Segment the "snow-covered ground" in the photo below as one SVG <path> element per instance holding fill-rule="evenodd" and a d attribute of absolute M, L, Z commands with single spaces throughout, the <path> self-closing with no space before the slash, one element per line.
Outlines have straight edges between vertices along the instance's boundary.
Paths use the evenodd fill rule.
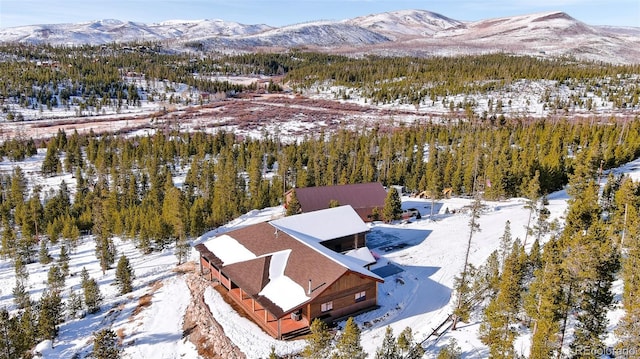
<path fill-rule="evenodd" d="M 440 200 L 435 203 L 434 216 L 430 219 L 431 201 L 403 197 L 403 208 L 418 208 L 423 218 L 406 223 L 386 224 L 370 223 L 369 247 L 381 257 L 373 270 L 392 264 L 398 272 L 387 276 L 379 288 L 379 309 L 356 316 L 356 321 L 362 328 L 362 343 L 371 358 L 381 343 L 386 326 L 391 326 L 397 336 L 406 326 L 412 328 L 416 339 L 421 341 L 452 312 L 451 297 L 454 278 L 462 269 L 468 232 L 469 215 L 464 210 L 471 200 L 458 198 Z M 123 358 L 199 358 L 195 346 L 183 337 L 183 316 L 191 298 L 183 275 L 173 271 L 177 262 L 172 249 L 142 256 L 130 241 L 115 238 L 119 256 L 124 254 L 129 258 L 135 274 L 134 292 L 121 296 L 113 284 L 115 269 L 102 273 L 94 254 L 94 243 L 91 237 L 85 237 L 77 249 L 71 253 L 70 270 L 73 275 L 66 280 L 65 297 L 72 291 L 80 293 L 80 272 L 84 267 L 97 282 L 105 299 L 100 311 L 80 319 L 69 318 L 60 328 L 60 333 L 54 342 L 43 342 L 37 347 L 44 358 L 69 358 L 76 354 L 84 358 L 92 349 L 92 332 L 109 326 L 121 336 L 124 350 Z M 296 353 L 306 344 L 301 340 L 285 342 L 272 339 L 253 323 L 237 315 L 215 290 L 206 290 L 205 299 L 215 317 L 232 341 L 250 358 L 266 358 L 273 346 L 279 354 Z M 523 199 L 516 198 L 498 202 L 484 201 L 485 208 L 479 220 L 481 231 L 474 234 L 469 258 L 474 265 L 481 265 L 493 250 L 497 249 L 507 221 L 511 223 L 512 237 L 524 238 L 528 212 Z M 427 342 L 425 358 L 434 358 L 439 350 L 454 337 L 464 352 L 463 358 L 485 358 L 489 350 L 478 340 L 479 323 L 462 323 L 457 331 L 445 333 L 437 343 Z M 262 210 L 254 210 L 221 227 L 198 238 L 196 243 L 229 230 L 279 217 L 283 212 L 281 206 Z M 12 289 L 16 283 L 12 262 L 0 259 L 0 305 L 13 311 Z M 46 285 L 50 265 L 28 264 L 29 278 L 27 288 L 33 299 L 38 299 Z M 44 155 L 40 154 L 21 163 L 0 162 L 0 171 L 10 171 L 16 165 L 35 178 Z M 548 196 L 551 219 L 562 219 L 567 206 L 567 194 L 561 191 Z M 640 180 L 640 158 L 614 171 L 629 173 L 634 180 Z M 59 176 L 40 181 L 46 191 L 50 188 L 56 188 L 63 179 L 71 185 L 69 176 Z M 516 350 L 526 355 L 530 346 L 525 329 L 516 343 Z M 620 309 L 611 311 L 611 332 L 622 313 Z M 140 297 L 151 295 L 151 305 L 139 307 Z M 619 297 L 623 287 L 618 280 L 613 287 Z M 52 256 L 57 259 L 60 247 L 53 245 Z M 190 259 L 198 259 L 194 249 Z"/>
<path fill-rule="evenodd" d="M 389 103 L 375 103 L 377 108 L 403 111 L 403 115 L 393 116 L 395 120 L 412 123 L 418 119 L 427 117 L 432 121 L 438 121 L 453 116 L 466 116 L 470 110 L 479 118 L 496 121 L 502 116 L 509 118 L 546 118 L 550 116 L 586 118 L 591 117 L 631 117 L 637 115 L 640 108 L 632 95 L 640 80 L 636 74 L 622 79 L 601 78 L 593 80 L 597 85 L 587 85 L 576 80 L 559 81 L 515 79 L 503 86 L 496 81 L 494 90 L 470 93 L 454 93 L 434 99 L 424 98 L 418 105 L 412 104 L 406 99 L 401 98 Z M 144 127 L 141 131 L 149 133 L 150 127 L 159 114 L 167 112 L 175 116 L 184 112 L 201 110 L 200 105 L 224 100 L 224 95 L 203 93 L 183 83 L 176 83 L 146 78 L 142 75 L 121 77 L 124 84 L 137 86 L 140 99 L 139 103 L 103 106 L 99 108 L 88 106 L 83 110 L 73 102 L 82 103 L 86 100 L 75 96 L 70 99 L 68 106 L 64 106 L 58 95 L 58 106 L 49 108 L 38 106 L 21 107 L 17 98 L 8 98 L 0 103 L 7 110 L 0 112 L 0 120 L 5 136 L 19 136 L 37 138 L 50 137 L 51 125 L 62 126 L 69 131 L 76 129 L 81 132 L 85 123 L 91 123 L 94 132 L 115 132 L 120 130 Z M 259 138 L 266 133 L 286 138 L 288 133 L 314 133 L 327 126 L 324 121 L 310 122 L 297 115 L 277 121 L 264 121 L 256 128 L 244 128 L 234 121 L 233 113 L 227 118 L 210 117 L 204 116 L 195 121 L 183 121 L 176 125 L 183 131 L 203 131 L 214 132 L 222 130 L 232 131 L 244 136 Z M 365 97 L 360 89 L 337 86 L 328 82 L 295 91 L 309 98 L 336 100 L 366 106 L 373 105 L 373 100 Z M 269 78 L 264 76 L 206 76 L 195 75 L 211 80 L 243 85 L 267 82 Z M 368 116 L 345 113 L 342 117 L 343 124 L 359 126 L 361 121 L 368 121 Z M 611 98 L 610 93 L 625 93 L 621 100 L 625 104 L 616 104 Z M 9 120 L 9 116 L 25 119 L 21 121 Z M 115 117 L 126 121 L 107 121 Z M 37 126 L 32 126 L 33 121 L 39 121 Z"/>
<path fill-rule="evenodd" d="M 619 108 L 604 94 L 592 88 L 580 83 L 562 83 L 550 80 L 534 80 L 518 79 L 502 87 L 496 83 L 497 89 L 469 94 L 460 93 L 440 96 L 435 100 L 424 98 L 419 105 L 411 104 L 402 99 L 390 103 L 376 104 L 382 108 L 401 109 L 407 111 L 413 111 L 417 114 L 431 114 L 434 120 L 451 115 L 465 115 L 465 104 L 469 104 L 474 114 L 479 117 L 487 117 L 503 115 L 508 118 L 521 117 L 543 118 L 556 115 L 561 116 L 574 115 L 583 117 L 588 116 L 614 115 L 618 116 L 637 113 L 638 107 Z M 341 99 L 343 94 L 348 94 L 348 99 L 340 101 L 357 103 L 363 105 L 369 104 L 373 101 L 364 97 L 361 90 L 342 86 L 332 86 L 328 84 L 322 84 L 311 87 L 302 93 L 312 98 L 331 99 Z M 611 84 L 611 79 L 599 79 L 597 82 L 613 91 L 632 88 L 637 85 L 639 76 L 635 75 L 620 82 L 620 86 Z M 411 116 L 407 116 L 406 121 L 412 122 Z"/>

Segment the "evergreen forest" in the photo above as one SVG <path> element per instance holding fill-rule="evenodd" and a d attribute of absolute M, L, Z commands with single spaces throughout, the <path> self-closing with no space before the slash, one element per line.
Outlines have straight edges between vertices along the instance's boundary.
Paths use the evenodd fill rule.
<path fill-rule="evenodd" d="M 640 348 L 640 282 L 637 269 L 640 258 L 640 183 L 604 172 L 640 157 L 640 118 L 505 118 L 501 121 L 486 121 L 471 114 L 462 120 L 358 128 L 308 135 L 291 144 L 267 133 L 260 139 L 242 138 L 224 130 L 215 133 L 163 131 L 144 136 L 59 131 L 47 139 L 24 137 L 5 139 L 0 145 L 0 158 L 17 162 L 45 152 L 41 176 L 72 174 L 76 183 L 62 183 L 58 189 L 47 191 L 30 181 L 19 165 L 0 175 L 0 255 L 16 267 L 15 308 L 0 309 L 0 351 L 8 358 L 19 358 L 41 340 L 55 338 L 65 311 L 98 311 L 101 299 L 98 283 L 86 274 L 82 274 L 82 293 L 62 298 L 60 290 L 69 271 L 63 260 L 50 271 L 47 292 L 35 303 L 25 293 L 26 263 L 50 263 L 49 246 L 56 245 L 72 252 L 82 236 L 93 234 L 96 260 L 104 271 L 117 267 L 119 289 L 123 295 L 131 291 L 132 270 L 126 257 L 118 257 L 112 239 L 116 235 L 134 243 L 143 255 L 174 247 L 179 264 L 187 259 L 191 240 L 252 210 L 282 205 L 284 193 L 291 188 L 368 182 L 405 186 L 413 194 L 428 192 L 436 200 L 444 192 L 478 200 L 475 214 L 480 215 L 481 201 L 520 197 L 528 200 L 532 221 L 525 242 L 512 238 L 507 225 L 500 248 L 482 267 L 466 266 L 456 283 L 456 320 L 464 322 L 477 312 L 482 316 L 481 339 L 493 358 L 514 358 L 515 326 L 524 322 L 532 331 L 530 358 L 559 357 L 561 348 L 569 346 L 574 358 L 593 357 L 585 348 L 602 347 L 607 330 L 606 313 L 613 303 L 612 282 L 620 277 L 625 284 L 621 301 L 626 313 L 615 333 L 625 348 Z M 18 121 L 19 108 L 71 106 L 87 108 L 137 106 L 141 100 L 162 97 L 145 90 L 145 81 L 135 84 L 122 81 L 127 73 L 144 74 L 146 80 L 185 84 L 198 91 L 232 95 L 257 89 L 210 79 L 213 74 L 258 74 L 283 77 L 297 91 L 329 83 L 359 89 L 372 103 L 436 101 L 449 94 L 473 93 L 497 89 L 518 79 L 555 80 L 569 86 L 587 86 L 585 91 L 603 93 L 619 108 L 638 109 L 640 67 L 496 55 L 428 59 L 368 57 L 359 59 L 312 53 L 221 55 L 199 58 L 172 53 L 155 44 L 72 48 L 4 44 L 0 46 L 0 97 L 7 120 Z M 565 223 L 561 227 L 545 222 L 544 196 L 565 187 L 571 197 Z M 355 348 L 360 358 L 359 331 L 351 322 L 349 332 L 336 343 L 342 358 Z M 376 357 L 403 356 L 390 330 Z M 114 342 L 114 333 L 99 332 L 95 344 Z M 572 337 L 566 335 L 569 321 L 576 324 Z M 477 228 L 472 215 L 469 242 Z M 323 349 L 328 345 L 324 336 L 318 337 Z M 55 68 L 42 66 L 43 62 L 60 64 Z M 524 250 L 528 239 L 533 245 L 529 253 Z M 606 185 L 601 190 L 598 183 L 606 178 Z M 274 84 L 269 91 L 283 90 Z"/>
<path fill-rule="evenodd" d="M 271 76 L 266 91 L 280 92 L 284 83 L 297 93 L 313 92 L 335 87 L 334 96 L 338 99 L 348 99 L 352 96 L 360 96 L 372 104 L 409 104 L 417 107 L 442 102 L 452 110 L 460 110 L 469 118 L 487 119 L 504 113 L 512 104 L 502 99 L 491 100 L 486 110 L 481 111 L 475 94 L 517 91 L 512 86 L 520 81 L 549 81 L 539 98 L 545 107 L 563 113 L 575 108 L 594 110 L 599 102 L 609 103 L 617 110 L 638 109 L 640 92 L 639 65 L 614 65 L 599 63 L 579 62 L 571 58 L 549 59 L 501 54 L 474 56 L 421 58 L 368 56 L 358 58 L 293 50 L 283 53 L 256 53 L 236 55 L 217 53 L 196 56 L 189 53 L 178 53 L 163 48 L 159 43 L 141 43 L 128 46 L 117 44 L 99 46 L 59 47 L 44 45 L 0 44 L 0 71 L 3 75 L 0 91 L 2 113 L 10 122 L 24 119 L 21 109 L 38 110 L 44 118 L 53 109 L 74 110 L 76 115 L 83 116 L 122 111 L 127 106 L 135 107 L 146 101 L 166 107 L 173 104 L 198 105 L 207 100 L 207 94 L 236 95 L 257 90 L 256 82 L 246 85 L 228 82 L 223 76 Z M 190 96 L 180 95 L 174 91 L 180 86 L 187 86 Z M 556 92 L 562 85 L 568 89 L 569 95 Z"/>

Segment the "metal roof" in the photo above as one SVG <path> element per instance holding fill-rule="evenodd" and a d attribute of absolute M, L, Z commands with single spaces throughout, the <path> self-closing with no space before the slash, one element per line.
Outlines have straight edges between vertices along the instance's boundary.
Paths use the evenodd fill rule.
<path fill-rule="evenodd" d="M 329 203 L 333 200 L 337 201 L 339 205 L 349 205 L 358 212 L 359 209 L 371 209 L 375 207 L 382 209 L 384 204 L 387 193 L 381 183 L 375 182 L 370 183 L 350 184 L 342 185 L 313 187 L 295 188 L 296 196 L 301 206 L 303 212 L 309 212 L 329 208 Z"/>

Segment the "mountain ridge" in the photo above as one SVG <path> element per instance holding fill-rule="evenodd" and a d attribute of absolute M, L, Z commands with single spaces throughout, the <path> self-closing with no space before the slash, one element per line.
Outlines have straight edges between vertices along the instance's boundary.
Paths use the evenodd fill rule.
<path fill-rule="evenodd" d="M 428 10 L 399 10 L 336 21 L 321 20 L 276 27 L 262 24 L 250 25 L 218 19 L 190 20 L 168 20 L 157 23 L 146 23 L 108 19 L 69 24 L 32 25 L 0 29 L 0 42 L 13 42 L 37 44 L 46 43 L 54 45 L 98 45 L 102 44 L 149 41 L 163 41 L 176 50 L 193 50 L 193 44 L 203 51 L 219 51 L 223 49 L 249 52 L 254 50 L 300 48 L 349 55 L 374 54 L 388 56 L 444 56 L 504 52 L 524 55 L 571 56 L 579 59 L 623 64 L 640 63 L 640 27 L 593 26 L 582 22 L 561 11 L 551 11 L 471 21 L 459 21 Z"/>

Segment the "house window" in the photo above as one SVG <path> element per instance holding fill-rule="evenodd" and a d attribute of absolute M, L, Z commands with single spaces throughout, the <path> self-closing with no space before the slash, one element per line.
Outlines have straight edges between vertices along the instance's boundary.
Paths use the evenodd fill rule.
<path fill-rule="evenodd" d="M 329 302 L 321 304 L 321 310 L 322 312 L 326 312 L 332 310 L 333 308 L 333 303 L 334 302 L 330 301 Z"/>
<path fill-rule="evenodd" d="M 366 292 L 364 291 L 360 292 L 355 294 L 355 302 L 360 302 L 366 300 Z"/>

